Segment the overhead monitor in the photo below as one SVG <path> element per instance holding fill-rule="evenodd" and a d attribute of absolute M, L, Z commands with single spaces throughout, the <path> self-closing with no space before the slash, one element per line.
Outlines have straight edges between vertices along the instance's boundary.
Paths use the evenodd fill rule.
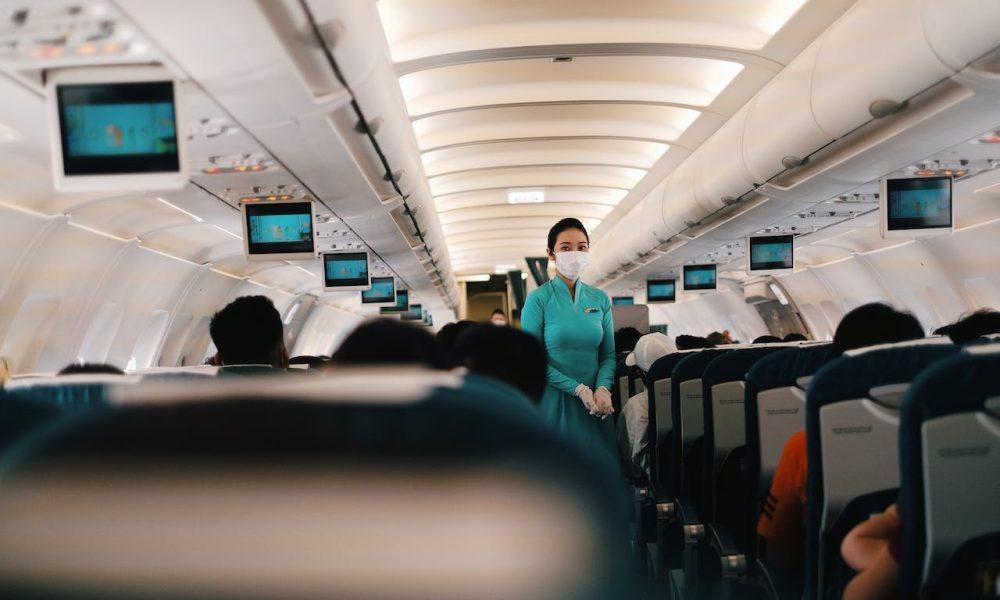
<path fill-rule="evenodd" d="M 761 274 L 791 270 L 794 266 L 794 235 L 783 235 L 749 237 L 747 254 L 748 260 L 748 271 L 753 274 Z"/>
<path fill-rule="evenodd" d="M 676 279 L 653 279 L 647 281 L 647 303 L 657 303 L 674 302 L 676 299 Z"/>
<path fill-rule="evenodd" d="M 880 195 L 881 230 L 883 237 L 914 237 L 939 234 L 953 231 L 952 177 L 946 176 L 891 179 L 881 180 Z"/>
<path fill-rule="evenodd" d="M 408 311 L 403 315 L 403 320 L 411 320 L 415 321 L 424 319 L 423 318 L 422 304 L 411 304 Z"/>
<path fill-rule="evenodd" d="M 396 304 L 395 287 L 395 281 L 393 277 L 372 277 L 370 288 L 361 292 L 362 304 L 392 306 Z"/>
<path fill-rule="evenodd" d="M 715 290 L 717 285 L 717 267 L 714 263 L 704 265 L 685 265 L 683 268 L 683 285 L 685 291 Z"/>
<path fill-rule="evenodd" d="M 73 69 L 54 73 L 47 84 L 54 184 L 59 191 L 106 191 L 125 190 L 132 192 L 181 189 L 187 182 L 186 139 L 180 133 L 184 124 L 179 103 L 179 85 L 163 67 L 134 66 Z"/>
<path fill-rule="evenodd" d="M 634 305 L 634 298 L 631 296 L 617 296 L 612 298 L 613 305 Z"/>
<path fill-rule="evenodd" d="M 389 307 L 384 307 L 380 308 L 380 313 L 404 313 L 408 311 L 409 307 L 409 301 L 408 290 L 404 290 L 396 289 L 396 299 L 395 304 Z"/>
<path fill-rule="evenodd" d="M 667 336 L 668 332 L 668 324 L 650 324 L 650 333 L 661 333 Z"/>
<path fill-rule="evenodd" d="M 242 220 L 244 239 L 244 248 L 247 259 L 252 261 L 303 260 L 315 258 L 315 226 L 312 201 L 288 200 L 286 201 L 258 201 L 241 203 Z"/>
<path fill-rule="evenodd" d="M 324 274 L 324 288 L 328 291 L 340 291 L 365 290 L 369 288 L 371 284 L 369 269 L 369 256 L 367 252 L 361 251 L 359 252 L 332 252 L 323 254 Z"/>

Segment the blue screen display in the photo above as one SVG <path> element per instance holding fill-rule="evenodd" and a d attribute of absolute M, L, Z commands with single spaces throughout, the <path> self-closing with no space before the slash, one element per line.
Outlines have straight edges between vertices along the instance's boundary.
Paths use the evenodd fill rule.
<path fill-rule="evenodd" d="M 367 261 L 363 259 L 351 259 L 349 260 L 328 260 L 326 263 L 326 277 L 331 280 L 350 280 L 368 277 Z"/>
<path fill-rule="evenodd" d="M 716 289 L 716 265 L 694 265 L 692 266 L 684 266 L 684 286 L 685 290 L 695 290 Z"/>
<path fill-rule="evenodd" d="M 63 108 L 67 131 L 67 152 L 74 157 L 108 156 L 144 154 L 171 154 L 177 152 L 174 106 L 172 102 L 70 105 Z"/>
<path fill-rule="evenodd" d="M 628 297 L 613 297 L 612 302 L 613 300 L 613 305 L 634 305 L 634 298 L 630 296 Z"/>
<path fill-rule="evenodd" d="M 785 236 L 772 236 L 756 238 L 750 238 L 750 270 L 792 269 L 793 265 L 793 235 Z"/>
<path fill-rule="evenodd" d="M 887 226 L 889 230 L 921 229 L 950 227 L 952 219 L 952 181 L 950 177 L 928 177 L 924 178 L 887 180 Z"/>
<path fill-rule="evenodd" d="M 673 301 L 676 296 L 676 284 L 674 280 L 649 280 L 647 283 L 647 302 L 666 301 Z"/>
<path fill-rule="evenodd" d="M 362 303 L 381 303 L 394 302 L 395 298 L 395 289 L 393 277 L 376 277 L 371 279 L 371 285 L 370 289 L 362 291 Z"/>
<path fill-rule="evenodd" d="M 301 242 L 312 241 L 312 228 L 310 214 L 260 214 L 249 216 L 249 227 L 250 242 L 256 244 Z"/>

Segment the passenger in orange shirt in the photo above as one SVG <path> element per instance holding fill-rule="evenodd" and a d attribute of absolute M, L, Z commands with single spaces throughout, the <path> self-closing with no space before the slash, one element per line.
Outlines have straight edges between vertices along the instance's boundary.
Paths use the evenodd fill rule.
<path fill-rule="evenodd" d="M 757 529 L 758 533 L 766 541 L 764 559 L 773 567 L 780 570 L 797 569 L 801 564 L 804 547 L 804 517 L 806 500 L 807 460 L 807 445 L 805 431 L 800 431 L 793 435 L 784 446 Z M 833 343 L 837 354 L 857 348 L 885 343 L 899 342 L 924 337 L 923 327 L 913 315 L 897 311 L 883 303 L 871 303 L 854 309 L 844 316 L 837 328 Z"/>

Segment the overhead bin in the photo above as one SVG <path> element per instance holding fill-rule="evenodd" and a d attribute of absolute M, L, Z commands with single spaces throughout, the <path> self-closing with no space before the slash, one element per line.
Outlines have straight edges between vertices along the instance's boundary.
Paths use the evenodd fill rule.
<path fill-rule="evenodd" d="M 662 195 L 658 197 L 652 194 L 642 201 L 660 205 L 662 210 L 662 220 L 665 226 L 664 237 L 668 237 L 679 233 L 688 228 L 687 223 L 697 221 L 705 215 L 695 200 L 694 188 L 695 172 L 694 162 L 689 158 L 676 169 L 667 180 L 666 187 Z"/>
<path fill-rule="evenodd" d="M 743 159 L 744 126 L 747 117 L 749 105 L 745 105 L 712 136 L 703 145 L 693 156 L 695 173 L 694 184 L 695 199 L 706 214 L 726 206 L 723 199 L 739 197 L 753 189 L 753 178 Z"/>

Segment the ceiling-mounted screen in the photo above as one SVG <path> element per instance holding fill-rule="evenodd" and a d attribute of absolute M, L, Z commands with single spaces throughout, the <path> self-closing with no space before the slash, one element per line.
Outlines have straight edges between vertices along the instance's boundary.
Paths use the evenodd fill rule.
<path fill-rule="evenodd" d="M 56 189 L 63 191 L 96 191 L 117 190 L 142 191 L 181 189 L 187 181 L 185 139 L 178 133 L 183 124 L 178 103 L 178 85 L 167 71 L 158 67 L 103 67 L 56 72 L 48 82 L 54 181 Z"/>
<path fill-rule="evenodd" d="M 647 303 L 653 303 L 674 302 L 676 298 L 676 279 L 655 279 L 653 280 L 647 280 Z"/>
<path fill-rule="evenodd" d="M 315 258 L 315 226 L 312 203 L 308 201 L 291 200 L 287 201 L 246 202 L 241 204 L 245 252 L 248 260 L 302 260 Z"/>
<path fill-rule="evenodd" d="M 713 264 L 705 265 L 685 265 L 683 268 L 683 283 L 685 291 L 691 291 L 712 290 L 716 289 L 717 283 L 717 266 Z"/>
<path fill-rule="evenodd" d="M 421 304 L 410 304 L 407 312 L 403 316 L 403 320 L 411 320 L 415 321 L 423 319 L 423 312 Z"/>
<path fill-rule="evenodd" d="M 747 253 L 748 259 L 748 271 L 757 274 L 779 271 L 790 270 L 794 268 L 794 235 L 774 235 L 770 236 L 749 237 Z"/>
<path fill-rule="evenodd" d="M 369 288 L 371 284 L 369 270 L 369 256 L 367 252 L 335 252 L 323 254 L 324 276 L 324 286 L 327 291 L 335 291 L 364 290 Z"/>
<path fill-rule="evenodd" d="M 371 285 L 369 289 L 362 291 L 361 295 L 363 304 L 370 304 L 390 306 L 395 305 L 396 300 L 395 291 L 395 281 L 393 277 L 371 277 Z"/>
<path fill-rule="evenodd" d="M 380 313 L 404 313 L 408 311 L 409 307 L 409 301 L 408 290 L 404 290 L 396 289 L 396 300 L 393 306 L 380 308 Z"/>
<path fill-rule="evenodd" d="M 661 333 L 667 336 L 668 332 L 668 328 L 669 328 L 668 324 L 650 324 L 650 333 Z"/>
<path fill-rule="evenodd" d="M 912 237 L 938 234 L 953 231 L 952 177 L 947 176 L 892 179 L 881 180 L 880 193 L 881 229 L 883 237 Z"/>
<path fill-rule="evenodd" d="M 630 296 L 617 296 L 612 298 L 613 305 L 634 305 L 634 297 Z"/>

